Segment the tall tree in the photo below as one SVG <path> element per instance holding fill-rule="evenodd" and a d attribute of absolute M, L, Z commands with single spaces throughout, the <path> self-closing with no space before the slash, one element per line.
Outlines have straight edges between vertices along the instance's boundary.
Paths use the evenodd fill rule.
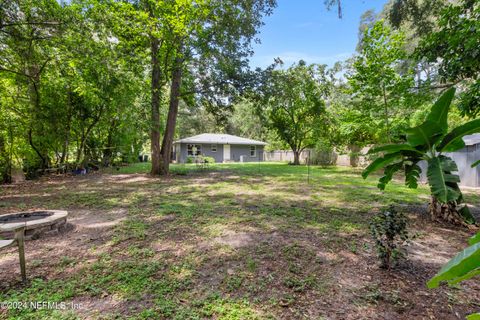
<path fill-rule="evenodd" d="M 440 87 L 449 87 L 458 84 L 461 89 L 459 97 L 459 107 L 463 113 L 471 117 L 476 117 L 480 112 L 480 100 L 479 96 L 480 88 L 480 5 L 479 1 L 463 0 L 456 4 L 451 4 L 442 11 L 438 24 L 438 29 L 432 33 L 427 35 L 417 50 L 417 57 L 425 60 L 435 65 L 440 78 Z"/>
<path fill-rule="evenodd" d="M 242 74 L 247 67 L 247 58 L 252 54 L 251 43 L 262 24 L 262 16 L 270 14 L 272 9 L 275 5 L 275 0 L 252 0 L 248 1 L 231 0 L 227 1 L 189 1 L 179 2 L 176 15 L 182 18 L 176 20 L 176 30 L 171 38 L 173 61 L 170 77 L 170 90 L 169 105 L 161 151 L 161 174 L 168 174 L 172 148 L 180 100 L 189 95 L 194 95 L 194 101 L 205 103 L 211 111 L 224 105 L 232 91 L 242 85 Z M 185 88 L 183 84 L 186 77 L 194 75 L 197 80 L 189 82 L 189 86 Z"/>
<path fill-rule="evenodd" d="M 124 50 L 123 44 L 114 35 L 111 18 L 117 16 L 111 6 L 101 2 L 76 0 L 62 6 L 56 1 L 30 1 L 16 0 L 1 6 L 0 38 L 2 45 L 0 56 L 0 107 L 2 115 L 0 119 L 0 167 L 3 176 L 9 176 L 12 165 L 24 168 L 29 176 L 50 166 L 64 167 L 72 165 L 81 166 L 98 162 L 103 150 L 109 150 L 111 160 L 120 153 L 129 155 L 133 152 L 130 146 L 141 144 L 143 132 L 127 135 L 116 134 L 123 141 L 115 140 L 114 133 L 118 133 L 119 128 L 130 128 L 143 122 L 143 115 L 138 106 L 143 104 L 144 66 Z M 111 138 L 103 139 L 103 133 Z"/>
<path fill-rule="evenodd" d="M 390 0 L 385 6 L 383 10 L 384 16 L 394 28 L 399 29 L 403 26 L 412 31 L 412 36 L 418 39 L 434 31 L 436 24 L 436 17 L 438 17 L 442 9 L 446 7 L 449 1 L 447 0 Z"/>
<path fill-rule="evenodd" d="M 307 65 L 303 60 L 285 70 L 273 70 L 260 89 L 258 103 L 259 108 L 264 108 L 263 112 L 267 117 L 266 124 L 277 133 L 279 137 L 289 145 L 294 154 L 294 165 L 300 164 L 300 153 L 306 148 L 314 146 L 316 140 L 326 128 L 328 122 L 325 109 L 325 99 L 330 92 L 331 81 L 325 65 Z"/>
<path fill-rule="evenodd" d="M 48 151 L 48 141 L 42 138 L 43 125 L 42 116 L 42 104 L 41 87 L 43 74 L 53 60 L 54 46 L 64 28 L 65 22 L 64 9 L 56 0 L 38 1 L 32 1 L 16 0 L 3 3 L 0 7 L 0 42 L 2 46 L 0 53 L 0 76 L 11 79 L 11 85 L 15 85 L 22 93 L 22 100 L 17 106 L 22 105 L 26 128 L 26 134 L 29 144 L 41 161 L 41 167 L 46 168 L 50 162 Z"/>
<path fill-rule="evenodd" d="M 366 30 L 363 38 L 361 51 L 353 60 L 352 69 L 347 75 L 352 96 L 359 100 L 359 105 L 364 113 L 369 114 L 374 118 L 379 118 L 383 119 L 381 136 L 388 142 L 392 141 L 397 126 L 405 118 L 403 113 L 409 105 L 410 90 L 413 86 L 413 79 L 411 71 L 403 72 L 399 69 L 399 64 L 406 56 L 403 50 L 404 36 L 399 32 L 392 32 L 391 28 L 386 25 L 383 20 L 379 20 L 372 27 Z"/>
<path fill-rule="evenodd" d="M 168 174 L 174 135 L 176 127 L 179 104 L 181 100 L 198 103 L 210 103 L 209 112 L 216 108 L 212 103 L 221 101 L 227 94 L 225 88 L 231 89 L 239 75 L 247 65 L 247 57 L 251 55 L 251 42 L 258 31 L 263 15 L 270 14 L 276 0 L 251 0 L 247 1 L 233 0 L 224 1 L 204 0 L 199 1 L 187 0 L 153 1 L 143 0 L 139 2 L 115 4 L 120 7 L 124 17 L 120 21 L 130 17 L 136 27 L 126 30 L 117 22 L 117 29 L 124 42 L 130 42 L 134 47 L 141 48 L 147 44 L 150 52 L 151 94 L 151 130 L 152 174 Z M 161 125 L 161 103 L 166 100 L 168 105 L 163 134 L 162 142 L 160 145 Z M 163 96 L 164 90 L 168 86 L 168 97 Z M 139 41 L 129 41 L 133 37 Z"/>

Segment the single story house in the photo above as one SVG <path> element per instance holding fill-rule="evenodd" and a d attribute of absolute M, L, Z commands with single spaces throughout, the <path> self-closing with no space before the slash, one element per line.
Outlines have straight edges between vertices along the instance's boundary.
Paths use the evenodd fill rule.
<path fill-rule="evenodd" d="M 214 158 L 216 163 L 229 162 L 254 162 L 263 161 L 264 146 L 267 144 L 261 141 L 254 140 L 227 134 L 219 134 L 206 133 L 181 139 L 174 142 L 174 154 L 173 158 L 178 163 L 186 163 L 188 157 L 206 156 Z"/>

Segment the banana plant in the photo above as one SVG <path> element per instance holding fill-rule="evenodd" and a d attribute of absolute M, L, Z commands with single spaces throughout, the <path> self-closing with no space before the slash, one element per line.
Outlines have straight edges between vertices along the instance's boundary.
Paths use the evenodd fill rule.
<path fill-rule="evenodd" d="M 470 279 L 476 276 L 480 275 L 480 232 L 468 240 L 471 245 L 459 253 L 446 264 L 441 269 L 434 277 L 427 282 L 427 286 L 430 288 L 437 288 L 441 282 L 445 282 L 450 285 L 453 285 L 465 280 Z M 467 316 L 467 320 L 476 320 L 480 319 L 480 313 L 478 313 Z"/>
<path fill-rule="evenodd" d="M 458 185 L 460 179 L 457 173 L 458 168 L 454 160 L 444 154 L 459 150 L 465 147 L 463 136 L 474 133 L 480 132 L 480 119 L 473 120 L 457 127 L 449 132 L 447 122 L 450 106 L 455 94 L 455 88 L 451 88 L 443 93 L 432 107 L 424 122 L 418 126 L 406 130 L 406 139 L 405 143 L 384 145 L 370 149 L 368 154 L 382 154 L 377 158 L 361 173 L 364 179 L 373 172 L 383 169 L 383 175 L 379 180 L 378 187 L 383 190 L 392 179 L 394 174 L 399 171 L 403 171 L 405 175 L 405 184 L 410 188 L 417 188 L 422 168 L 417 164 L 421 161 L 427 161 L 427 178 L 431 193 L 430 213 L 433 219 L 441 219 L 460 224 L 474 224 L 475 220 L 468 208 L 463 202 L 463 197 Z"/>

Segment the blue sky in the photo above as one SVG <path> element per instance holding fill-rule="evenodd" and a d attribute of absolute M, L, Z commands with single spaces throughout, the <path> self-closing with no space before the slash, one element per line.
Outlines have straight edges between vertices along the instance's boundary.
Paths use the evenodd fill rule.
<path fill-rule="evenodd" d="M 325 8 L 324 0 L 278 0 L 278 5 L 271 16 L 264 18 L 265 25 L 261 28 L 259 36 L 261 44 L 253 44 L 255 53 L 250 59 L 250 66 L 255 67 L 265 67 L 272 63 L 275 57 L 280 57 L 287 66 L 301 59 L 309 63 L 320 63 L 332 66 L 336 61 L 344 60 L 354 53 L 358 37 L 358 27 L 361 14 L 369 9 L 374 9 L 379 12 L 387 0 L 342 0 L 343 18 L 339 19 L 337 15 L 336 7 L 329 11 Z"/>

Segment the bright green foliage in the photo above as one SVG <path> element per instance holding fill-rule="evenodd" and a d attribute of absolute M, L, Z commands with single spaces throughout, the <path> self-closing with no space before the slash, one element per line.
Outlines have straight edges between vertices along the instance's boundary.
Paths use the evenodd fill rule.
<path fill-rule="evenodd" d="M 440 11 L 448 4 L 448 0 L 390 0 L 384 7 L 383 11 L 386 16 L 388 16 L 389 23 L 394 27 L 408 30 L 415 37 L 423 36 L 423 35 L 431 33 L 435 26 L 435 21 L 434 17 L 438 16 Z M 409 40 L 413 40 L 410 42 L 414 42 L 415 38 Z"/>
<path fill-rule="evenodd" d="M 428 163 L 427 175 L 429 183 L 431 186 L 431 192 L 437 199 L 441 199 L 442 202 L 446 202 L 458 199 L 461 195 L 456 184 L 460 182 L 458 175 L 451 173 L 459 171 L 456 164 L 452 159 L 444 156 L 439 156 L 437 157 L 433 157 Z"/>
<path fill-rule="evenodd" d="M 332 88 L 330 98 L 327 104 L 327 110 L 332 123 L 332 127 L 336 129 L 332 131 L 328 138 L 337 150 L 344 150 L 353 146 L 360 148 L 370 144 L 378 142 L 379 132 L 381 129 L 381 119 L 374 119 L 372 114 L 364 109 L 359 98 L 351 96 L 348 84 L 338 80 Z M 332 70 L 336 73 L 340 73 L 345 66 L 338 62 Z"/>
<path fill-rule="evenodd" d="M 289 145 L 295 155 L 295 164 L 299 164 L 299 153 L 308 147 L 313 147 L 321 134 L 326 132 L 328 122 L 325 107 L 325 99 L 329 92 L 331 84 L 325 65 L 307 65 L 303 60 L 285 70 L 272 70 L 261 89 L 259 103 L 261 110 L 267 117 L 266 124 L 277 133 L 281 140 Z"/>
<path fill-rule="evenodd" d="M 480 72 L 480 50 L 478 50 L 480 41 L 480 4 L 478 1 L 462 0 L 453 3 L 443 10 L 438 20 L 438 30 L 426 36 L 422 41 L 417 51 L 417 55 L 419 59 L 424 59 L 432 63 L 439 62 L 438 69 L 439 76 L 443 82 L 457 83 L 461 83 L 466 89 L 460 93 L 459 108 L 466 114 L 473 117 L 477 115 L 480 110 L 480 82 L 479 78 Z"/>
<path fill-rule="evenodd" d="M 459 253 L 446 264 L 442 268 L 433 278 L 428 281 L 427 286 L 430 288 L 435 288 L 439 286 L 441 282 L 446 282 L 450 285 L 456 284 L 462 281 L 470 279 L 480 274 L 480 233 L 478 233 L 469 240 L 470 246 Z M 467 316 L 467 319 L 471 320 L 480 319 L 480 313 L 477 313 Z"/>
<path fill-rule="evenodd" d="M 410 89 L 413 85 L 412 71 L 401 72 L 398 63 L 407 56 L 403 49 L 404 41 L 404 35 L 400 32 L 394 32 L 381 20 L 366 30 L 362 38 L 362 44 L 360 54 L 354 58 L 351 72 L 347 75 L 350 93 L 354 97 L 353 101 L 365 118 L 364 126 L 376 126 L 378 141 L 391 141 L 401 128 L 409 124 L 405 115 L 411 107 L 410 99 L 412 95 Z"/>
<path fill-rule="evenodd" d="M 475 234 L 477 235 L 472 236 L 469 240 L 469 244 L 472 245 L 476 244 L 476 243 L 480 242 L 480 233 Z"/>
<path fill-rule="evenodd" d="M 76 167 L 91 165 L 108 165 L 116 161 L 133 161 L 146 139 L 142 129 L 146 125 L 142 110 L 145 99 L 140 93 L 144 88 L 143 68 L 139 61 L 124 52 L 119 41 L 112 33 L 111 26 L 113 13 L 104 6 L 94 2 L 73 1 L 61 6 L 58 1 L 30 1 L 16 0 L 3 7 L 0 41 L 5 49 L 1 51 L 0 83 L 0 171 L 4 176 L 3 180 L 8 182 L 11 168 L 23 169 L 29 178 L 37 174 L 37 169 Z"/>
<path fill-rule="evenodd" d="M 96 167 L 113 163 L 134 161 L 140 153 L 150 152 L 144 148 L 151 132 L 151 141 L 155 141 L 157 163 L 159 159 L 161 135 L 168 132 L 167 142 L 172 142 L 175 131 L 175 116 L 167 122 L 167 105 L 176 112 L 180 99 L 183 104 L 209 106 L 202 108 L 208 112 L 215 112 L 214 103 L 228 96 L 244 82 L 242 74 L 248 56 L 252 54 L 251 43 L 265 15 L 270 13 L 275 0 L 237 1 L 182 0 L 174 1 L 143 1 L 76 0 L 59 2 L 55 0 L 14 0 L 3 3 L 0 7 L 0 120 L 0 181 L 11 181 L 12 169 L 24 169 L 30 178 L 41 171 L 89 166 Z M 174 70 L 177 90 L 168 94 L 174 80 Z M 171 151 L 167 144 L 163 149 Z"/>
<path fill-rule="evenodd" d="M 449 109 L 455 93 L 455 88 L 446 91 L 433 106 L 425 121 L 418 126 L 407 130 L 406 143 L 389 145 L 372 148 L 368 153 L 373 154 L 380 153 L 384 154 L 375 160 L 363 171 L 362 175 L 365 179 L 371 173 L 380 169 L 384 169 L 384 175 L 380 180 L 378 186 L 382 190 L 392 178 L 394 173 L 401 170 L 405 171 L 405 184 L 411 188 L 416 188 L 418 179 L 420 175 L 420 170 L 418 163 L 423 160 L 427 162 L 427 176 L 432 195 L 443 204 L 453 204 L 466 222 L 471 223 L 476 221 L 463 203 L 463 197 L 458 185 L 460 181 L 459 177 L 456 173 L 458 169 L 456 163 L 450 158 L 441 153 L 448 151 L 455 151 L 464 147 L 462 136 L 480 131 L 480 123 L 476 119 L 454 129 L 447 133 L 447 120 Z"/>
<path fill-rule="evenodd" d="M 391 266 L 396 260 L 404 255 L 404 253 L 401 249 L 401 244 L 408 239 L 408 235 L 406 227 L 406 218 L 402 213 L 398 213 L 392 206 L 387 210 L 385 210 L 376 215 L 370 222 L 370 229 L 372 237 L 374 240 L 378 255 L 381 262 L 381 267 L 390 269 Z"/>

